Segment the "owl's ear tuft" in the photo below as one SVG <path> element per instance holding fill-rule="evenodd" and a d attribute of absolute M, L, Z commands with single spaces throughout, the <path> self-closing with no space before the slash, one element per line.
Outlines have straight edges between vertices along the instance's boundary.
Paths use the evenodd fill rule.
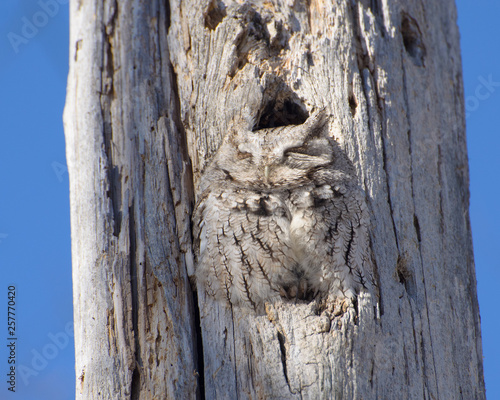
<path fill-rule="evenodd" d="M 311 136 L 319 136 L 325 133 L 328 127 L 328 116 L 326 110 L 326 108 L 322 108 L 313 113 L 307 120 L 304 124 L 305 128 L 309 131 Z"/>

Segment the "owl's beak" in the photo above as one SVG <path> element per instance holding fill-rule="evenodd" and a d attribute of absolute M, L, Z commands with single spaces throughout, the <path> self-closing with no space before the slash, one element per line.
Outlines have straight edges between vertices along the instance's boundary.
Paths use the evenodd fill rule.
<path fill-rule="evenodd" d="M 269 167 L 267 164 L 264 168 L 264 174 L 265 182 L 268 183 L 269 175 Z"/>

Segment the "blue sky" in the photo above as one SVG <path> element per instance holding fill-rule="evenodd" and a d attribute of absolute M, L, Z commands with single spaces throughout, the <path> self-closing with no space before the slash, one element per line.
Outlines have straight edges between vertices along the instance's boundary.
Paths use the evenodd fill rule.
<path fill-rule="evenodd" d="M 68 6 L 64 0 L 57 0 L 57 6 L 44 11 L 37 1 L 19 0 L 15 2 L 1 2 L 0 9 L 0 184 L 3 194 L 0 198 L 0 303 L 7 304 L 7 286 L 15 284 L 17 316 L 17 366 L 22 367 L 22 373 L 18 371 L 16 394 L 9 396 L 4 378 L 0 382 L 0 397 L 7 399 L 65 400 L 74 398 L 74 354 L 72 324 L 72 294 L 68 178 L 66 169 L 62 115 L 68 66 Z M 484 362 L 488 399 L 500 398 L 500 344 L 498 338 L 500 323 L 497 296 L 500 279 L 500 257 L 495 253 L 500 246 L 499 174 L 500 170 L 500 23 L 500 1 L 489 0 L 479 3 L 463 0 L 458 0 L 467 113 L 467 127 L 471 180 L 471 214 L 482 326 Z M 7 372 L 6 323 L 6 306 L 0 306 L 0 372 L 3 378 Z M 25 22 L 34 20 L 40 27 L 25 32 L 29 38 L 22 41 L 10 32 L 19 35 Z"/>
<path fill-rule="evenodd" d="M 467 134 L 471 183 L 471 206 L 470 210 L 473 238 L 483 341 L 483 355 L 486 385 L 488 399 L 500 399 L 500 315 L 498 303 L 498 297 L 500 281 L 500 258 L 496 252 L 500 247 L 500 93 L 500 26 L 497 19 L 500 14 L 500 1 L 490 0 L 479 3 L 466 0 L 457 1 L 461 42 L 467 116 Z"/>

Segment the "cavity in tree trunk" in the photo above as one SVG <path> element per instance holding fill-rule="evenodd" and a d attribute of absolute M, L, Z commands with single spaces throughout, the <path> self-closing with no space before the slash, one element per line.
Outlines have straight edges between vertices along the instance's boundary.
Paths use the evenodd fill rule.
<path fill-rule="evenodd" d="M 71 3 L 70 70 L 65 118 L 68 167 L 70 175 L 77 387 L 77 399 L 155 398 L 180 399 L 196 398 L 453 399 L 484 399 L 480 326 L 468 209 L 469 195 L 461 62 L 454 1 L 258 1 L 251 3 L 231 1 L 95 1 Z M 194 296 L 191 214 L 199 193 L 200 175 L 236 118 L 260 128 L 302 123 L 314 110 L 323 109 L 331 116 L 330 133 L 351 160 L 365 194 L 370 216 L 370 251 L 377 277 L 379 298 L 361 295 L 355 305 L 336 312 L 333 306 L 284 301 L 266 307 L 266 315 L 246 314 L 205 296 L 201 288 Z"/>

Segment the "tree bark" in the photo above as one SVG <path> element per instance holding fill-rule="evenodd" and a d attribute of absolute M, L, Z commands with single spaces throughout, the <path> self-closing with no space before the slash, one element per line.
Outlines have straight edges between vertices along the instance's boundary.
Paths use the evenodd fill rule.
<path fill-rule="evenodd" d="M 77 393 L 78 399 L 196 398 L 197 360 L 192 292 L 187 276 L 187 265 L 192 264 L 190 217 L 192 205 L 191 173 L 182 126 L 178 119 L 177 102 L 167 43 L 168 14 L 164 3 L 133 1 L 71 2 L 70 70 L 65 117 L 68 168 L 70 175 Z"/>
<path fill-rule="evenodd" d="M 299 1 L 280 0 L 256 2 L 173 0 L 168 3 L 132 1 L 76 2 L 71 3 L 71 54 L 65 122 L 70 179 L 73 253 L 77 398 L 113 398 L 301 399 L 485 399 L 480 326 L 469 218 L 468 173 L 461 64 L 455 6 L 453 0 Z M 355 165 L 371 213 L 371 251 L 378 278 L 379 298 L 361 295 L 356 305 L 339 311 L 332 305 L 280 303 L 266 307 L 266 316 L 248 313 L 207 298 L 199 287 L 194 302 L 189 278 L 193 273 L 190 216 L 202 172 L 233 121 L 244 119 L 258 128 L 300 123 L 320 107 L 333 117 L 332 134 Z"/>

